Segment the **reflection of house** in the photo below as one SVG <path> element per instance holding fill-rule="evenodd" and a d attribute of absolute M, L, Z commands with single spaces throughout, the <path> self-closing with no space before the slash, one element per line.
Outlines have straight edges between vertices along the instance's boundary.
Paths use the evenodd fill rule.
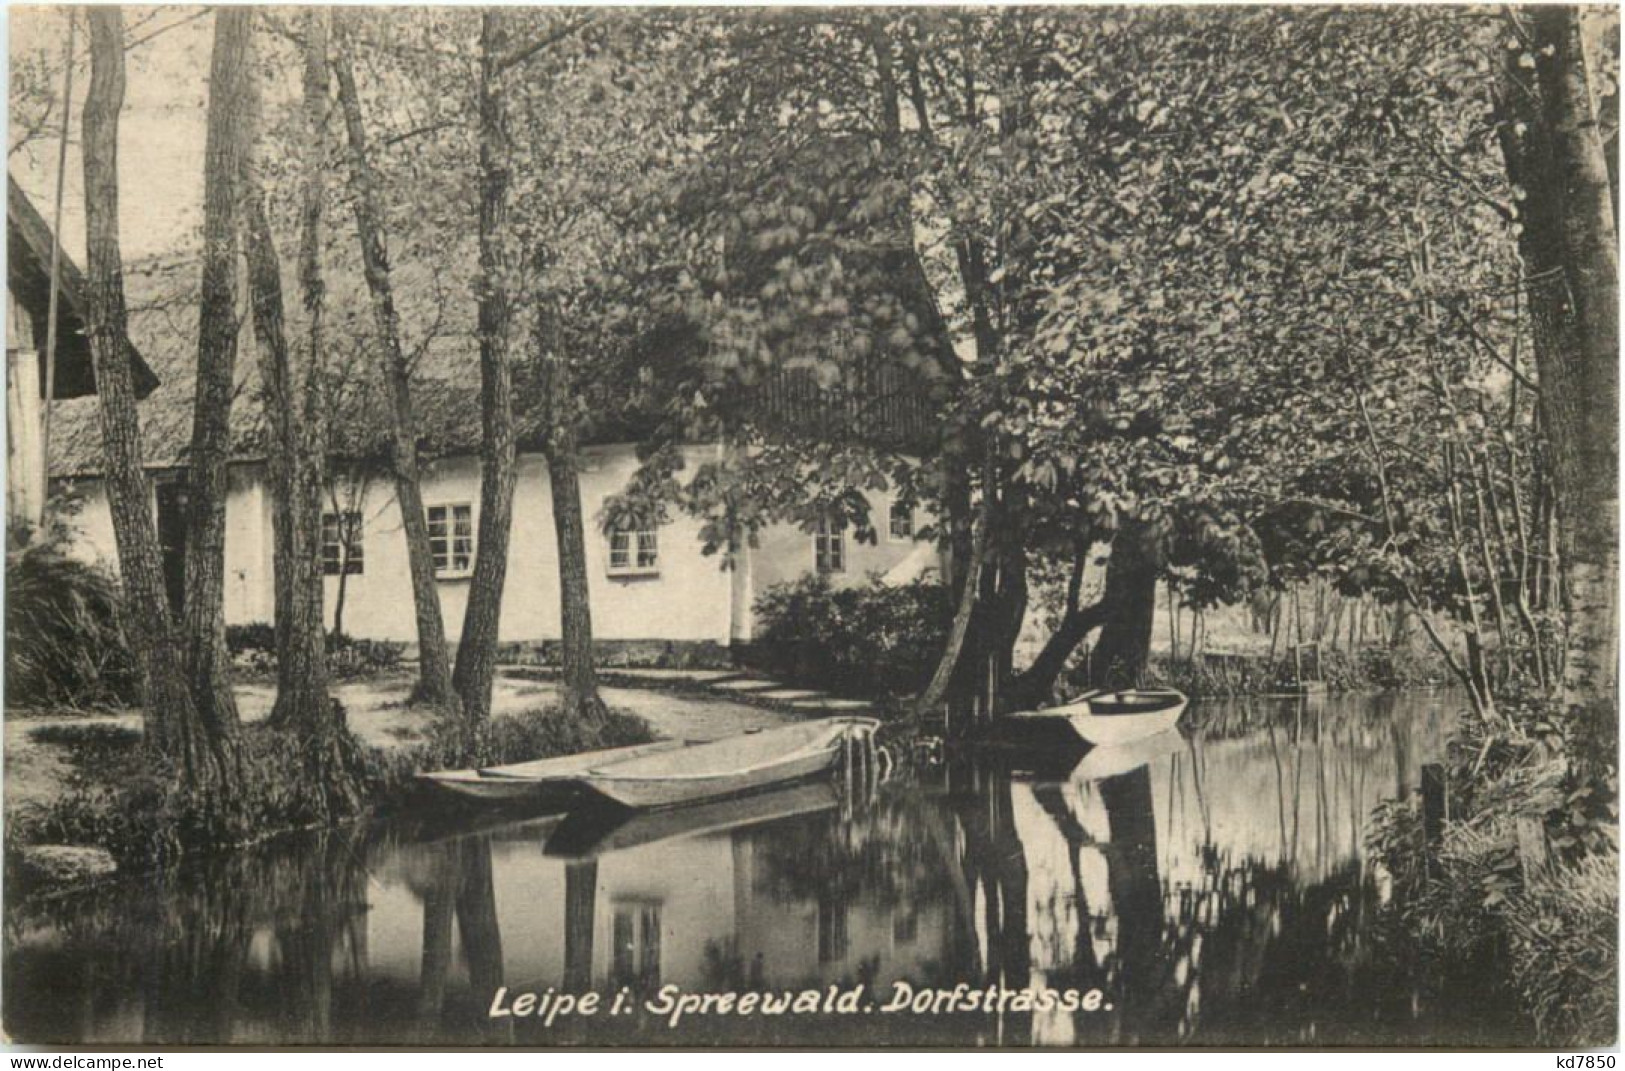
<path fill-rule="evenodd" d="M 50 316 L 50 269 L 55 241 L 47 223 L 13 178 L 8 175 L 7 354 L 8 521 L 35 523 L 40 517 L 46 491 L 42 436 L 43 402 L 47 385 L 46 354 Z M 56 365 L 52 396 L 59 400 L 85 397 L 95 394 L 93 363 L 85 331 L 84 278 L 72 259 L 60 252 L 58 270 Z M 145 398 L 158 382 L 133 346 L 129 352 L 137 395 Z"/>
<path fill-rule="evenodd" d="M 503 983 L 516 989 L 558 987 L 612 991 L 624 985 L 648 994 L 669 983 L 696 990 L 735 987 L 798 988 L 860 979 L 882 987 L 899 978 L 919 979 L 947 959 L 955 925 L 952 902 L 941 899 L 890 902 L 867 887 L 845 895 L 790 892 L 775 876 L 769 841 L 832 835 L 833 813 L 794 822 L 699 837 L 678 837 L 606 854 L 592 862 L 569 862 L 544 855 L 536 838 L 492 842 L 492 874 L 503 958 Z M 404 885 L 386 881 L 367 915 L 372 968 L 408 979 L 418 978 L 424 905 L 419 895 Z M 570 885 L 585 877 L 593 894 L 590 905 L 573 900 Z M 466 979 L 463 949 L 452 955 L 450 967 L 460 981 Z M 590 962 L 590 971 L 571 979 L 572 961 Z M 590 927 L 571 915 L 590 912 Z"/>
<path fill-rule="evenodd" d="M 595 638 L 625 645 L 727 645 L 752 639 L 755 598 L 772 584 L 820 571 L 842 585 L 876 572 L 903 580 L 935 565 L 935 546 L 916 537 L 927 518 L 897 504 L 890 491 L 868 493 L 877 542 L 860 542 L 851 530 L 808 531 L 786 524 L 766 528 L 757 546 L 740 548 L 734 570 L 702 552 L 701 522 L 675 509 L 664 524 L 601 533 L 604 506 L 638 468 L 635 420 L 593 429 L 582 450 L 580 482 Z M 347 359 L 357 379 L 335 398 L 332 419 L 344 470 L 371 475 L 342 481 L 324 519 L 328 607 L 332 614 L 341 580 L 345 590 L 343 628 L 353 635 L 410 642 L 416 639 L 406 548 L 392 482 L 383 470 L 384 402 L 370 355 L 361 344 Z M 463 619 L 478 544 L 480 493 L 478 378 L 471 337 L 448 335 L 419 358 L 415 402 L 426 459 L 422 488 L 443 615 L 453 638 Z M 163 385 L 141 406 L 146 459 L 158 485 L 157 518 L 168 571 L 179 577 L 184 559 L 185 455 L 190 429 L 195 308 L 180 291 L 132 300 L 131 333 L 162 373 Z M 246 335 L 237 362 L 241 390 L 231 415 L 237 454 L 230 470 L 225 555 L 225 611 L 228 624 L 270 620 L 273 612 L 271 497 L 266 469 L 254 350 Z M 538 414 L 521 388 L 517 401 L 520 442 L 501 638 L 526 645 L 560 636 L 555 531 Z M 932 426 L 926 402 L 907 376 L 883 366 L 853 376 L 865 386 L 826 398 L 797 370 L 786 370 L 759 386 L 760 406 L 780 423 L 848 436 L 870 436 L 894 449 L 920 441 Z M 51 475 L 58 485 L 71 483 L 86 499 L 77 521 L 84 556 L 113 560 L 114 543 L 107 503 L 100 484 L 100 441 L 93 408 L 72 402 L 61 408 L 52 438 Z M 683 481 L 725 455 L 714 441 L 685 445 Z M 132 291 L 163 287 L 132 272 Z M 184 265 L 172 277 L 190 277 Z"/>

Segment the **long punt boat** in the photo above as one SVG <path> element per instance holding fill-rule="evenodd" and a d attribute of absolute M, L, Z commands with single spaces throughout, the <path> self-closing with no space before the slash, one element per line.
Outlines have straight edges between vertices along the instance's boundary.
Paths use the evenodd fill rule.
<path fill-rule="evenodd" d="M 737 736 L 676 751 L 599 764 L 579 775 L 581 785 L 609 801 L 634 809 L 676 806 L 755 791 L 807 778 L 826 771 L 837 761 L 848 738 L 871 736 L 880 724 L 875 718 L 833 717 Z"/>
<path fill-rule="evenodd" d="M 490 804 L 530 803 L 569 803 L 578 796 L 581 774 L 592 768 L 609 766 L 618 762 L 683 749 L 682 740 L 663 740 L 650 743 L 600 750 L 500 766 L 438 771 L 418 775 L 424 782 L 463 798 Z"/>

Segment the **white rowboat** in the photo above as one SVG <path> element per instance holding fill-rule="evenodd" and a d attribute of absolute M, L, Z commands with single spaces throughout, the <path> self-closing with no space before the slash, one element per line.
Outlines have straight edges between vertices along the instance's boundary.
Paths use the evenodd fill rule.
<path fill-rule="evenodd" d="M 1059 706 L 1010 715 L 1010 729 L 1019 730 L 1052 725 L 1064 725 L 1084 741 L 1097 746 L 1110 746 L 1130 743 L 1175 728 L 1188 702 L 1182 693 L 1169 689 L 1127 689 L 1117 691 L 1093 693 Z"/>

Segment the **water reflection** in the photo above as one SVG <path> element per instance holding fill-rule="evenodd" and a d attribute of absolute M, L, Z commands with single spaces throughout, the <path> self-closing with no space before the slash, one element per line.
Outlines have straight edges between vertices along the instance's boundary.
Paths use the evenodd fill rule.
<path fill-rule="evenodd" d="M 85 1043 L 851 1044 L 880 1043 L 1062 1045 L 1421 1042 L 1486 1044 L 1525 1036 L 1490 994 L 1426 992 L 1415 964 L 1380 935 L 1377 885 L 1361 861 L 1361 826 L 1375 803 L 1416 786 L 1419 762 L 1441 753 L 1444 701 L 1388 699 L 1205 707 L 1199 729 L 1031 772 L 1019 761 L 955 763 L 858 806 L 825 783 L 661 815 L 532 819 L 479 830 L 411 831 L 398 826 L 317 836 L 8 920 L 4 1025 L 15 1039 Z M 1100 1010 L 1013 1006 L 953 1014 L 691 1015 L 676 1028 L 635 1008 L 672 984 L 696 992 L 865 988 L 865 1000 L 882 1006 L 900 981 L 918 990 L 989 987 L 1102 991 Z M 544 1021 L 487 1014 L 498 988 L 512 992 L 623 993 L 634 1013 Z"/>

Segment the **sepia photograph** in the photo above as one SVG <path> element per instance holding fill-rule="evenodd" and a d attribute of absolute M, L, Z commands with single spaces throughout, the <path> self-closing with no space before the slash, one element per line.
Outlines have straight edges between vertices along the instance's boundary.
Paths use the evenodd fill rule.
<path fill-rule="evenodd" d="M 1620 8 L 1610 5 L 523 6 L 9 5 L 2 1040 L 8 1051 L 594 1049 L 1611 1050 L 1618 1045 L 1618 212 Z"/>

